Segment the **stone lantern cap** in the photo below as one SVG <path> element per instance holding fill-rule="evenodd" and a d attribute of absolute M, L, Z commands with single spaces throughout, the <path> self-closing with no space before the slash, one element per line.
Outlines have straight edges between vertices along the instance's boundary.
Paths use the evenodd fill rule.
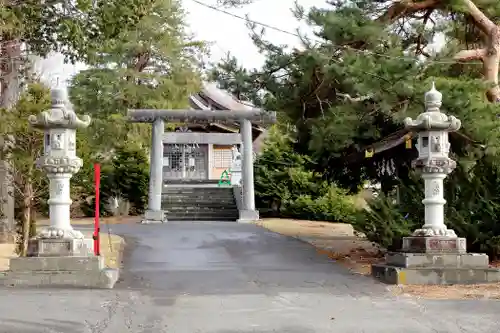
<path fill-rule="evenodd" d="M 434 130 L 452 132 L 459 130 L 461 126 L 461 121 L 453 116 L 449 116 L 439 111 L 442 104 L 442 94 L 436 90 L 434 82 L 430 91 L 425 94 L 425 102 L 426 112 L 422 113 L 414 120 L 409 117 L 405 118 L 404 123 L 406 128 L 417 132 Z"/>
<path fill-rule="evenodd" d="M 57 128 L 70 129 L 85 128 L 90 125 L 91 119 L 88 115 L 85 115 L 80 119 L 73 110 L 63 89 L 53 89 L 51 93 L 52 104 L 51 109 L 44 111 L 37 115 L 33 115 L 29 116 L 28 121 L 32 127 L 42 129 L 52 129 Z"/>

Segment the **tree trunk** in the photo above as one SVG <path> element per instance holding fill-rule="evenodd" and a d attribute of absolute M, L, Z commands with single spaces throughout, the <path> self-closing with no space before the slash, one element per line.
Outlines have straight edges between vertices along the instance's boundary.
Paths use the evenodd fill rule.
<path fill-rule="evenodd" d="M 21 47 L 21 43 L 17 40 L 0 41 L 0 107 L 3 108 L 9 109 L 15 104 L 20 93 L 20 77 L 19 79 L 21 64 L 23 63 Z"/>
<path fill-rule="evenodd" d="M 0 35 L 0 108 L 10 109 L 17 101 L 20 91 L 20 80 L 19 75 L 22 62 L 21 58 L 22 54 L 20 41 L 16 40 L 7 40 Z M 8 163 L 0 160 L 0 185 L 1 189 L 0 194 L 0 204 L 2 205 L 3 217 L 0 221 L 0 229 L 4 229 L 4 241 L 9 241 L 15 228 L 14 207 L 14 198 L 12 194 L 13 190 L 9 179 L 10 167 Z"/>
<path fill-rule="evenodd" d="M 22 219 L 22 238 L 21 256 L 26 256 L 28 248 L 28 243 L 30 236 L 30 232 L 32 219 L 31 215 L 32 209 L 33 187 L 31 182 L 27 181 L 24 186 L 23 191 L 23 196 Z"/>
<path fill-rule="evenodd" d="M 472 19 L 474 24 L 485 36 L 485 43 L 484 48 L 473 50 L 464 50 L 460 52 L 455 56 L 455 60 L 463 62 L 470 61 L 479 60 L 483 62 L 483 71 L 484 79 L 488 86 L 486 93 L 488 100 L 496 103 L 500 102 L 500 89 L 498 76 L 500 59 L 500 27 L 480 9 L 476 5 L 473 0 L 460 0 Z M 418 12 L 433 10 L 441 8 L 447 3 L 442 0 L 424 0 L 420 1 L 414 0 L 402 0 L 400 1 L 394 1 L 392 5 L 381 15 L 377 19 L 378 22 L 389 25 L 393 23 L 397 20 L 404 17 L 411 17 Z"/>

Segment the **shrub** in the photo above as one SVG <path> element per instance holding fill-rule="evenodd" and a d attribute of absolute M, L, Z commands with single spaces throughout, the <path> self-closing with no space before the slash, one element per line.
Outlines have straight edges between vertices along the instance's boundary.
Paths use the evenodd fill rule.
<path fill-rule="evenodd" d="M 119 197 L 127 200 L 130 204 L 129 215 L 138 215 L 143 213 L 147 203 L 149 175 L 149 164 L 146 153 L 143 149 L 132 144 L 133 145 L 124 145 L 117 148 L 114 156 L 110 164 L 102 165 L 101 169 L 100 208 L 101 216 L 110 216 L 112 213 L 108 208 L 109 199 L 113 197 Z M 95 199 L 92 192 L 81 206 L 82 212 L 87 216 L 94 216 Z"/>
<path fill-rule="evenodd" d="M 274 129 L 271 133 L 264 150 L 255 163 L 255 178 L 256 202 L 262 216 L 270 215 L 301 219 L 329 221 L 349 221 L 352 217 L 354 210 L 354 204 L 345 192 L 323 180 L 322 175 L 307 168 L 313 163 L 308 157 L 295 153 L 292 146 L 293 142 L 292 137 Z"/>
<path fill-rule="evenodd" d="M 129 201 L 131 206 L 130 215 L 138 215 L 143 213 L 147 204 L 149 175 L 149 165 L 148 158 L 143 148 L 132 146 L 122 146 L 117 150 L 116 155 L 112 162 L 113 172 L 105 176 L 103 182 L 107 187 L 105 192 L 106 196 L 102 198 L 107 201 L 110 196 L 123 198 Z"/>
<path fill-rule="evenodd" d="M 300 195 L 292 200 L 286 201 L 281 212 L 283 216 L 301 219 L 338 222 L 352 222 L 355 211 L 354 203 L 349 196 L 342 190 L 334 186 L 330 186 L 325 194 L 315 198 L 310 195 Z"/>
<path fill-rule="evenodd" d="M 494 157 L 482 156 L 472 167 L 459 162 L 457 169 L 450 175 L 445 183 L 445 190 L 444 195 L 447 202 L 445 209 L 445 215 L 447 227 L 454 230 L 459 236 L 467 239 L 468 252 L 485 252 L 494 259 L 500 256 L 500 226 L 498 222 L 500 217 L 500 170 Z M 424 207 L 421 202 L 423 197 L 423 181 L 413 174 L 406 184 L 400 184 L 400 200 L 398 204 L 393 203 L 394 198 L 382 196 L 369 202 L 369 209 L 358 214 L 353 225 L 355 229 L 366 234 L 368 239 L 386 247 L 390 250 L 398 250 L 401 243 L 401 238 L 408 235 L 415 229 L 422 225 L 424 220 Z"/>
<path fill-rule="evenodd" d="M 353 228 L 357 231 L 364 233 L 368 240 L 376 243 L 390 251 L 395 251 L 400 249 L 402 244 L 402 238 L 409 235 L 417 226 L 413 219 L 410 219 L 408 213 L 404 214 L 398 209 L 402 208 L 392 203 L 394 199 L 381 195 L 369 202 L 369 209 L 357 212 L 352 222 Z"/>

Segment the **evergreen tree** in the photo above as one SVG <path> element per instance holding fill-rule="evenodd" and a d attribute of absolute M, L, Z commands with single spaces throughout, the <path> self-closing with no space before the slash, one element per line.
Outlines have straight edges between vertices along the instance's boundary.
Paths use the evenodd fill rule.
<path fill-rule="evenodd" d="M 132 30 L 135 25 L 150 9 L 152 0 L 110 0 L 100 1 L 80 0 L 76 1 L 60 0 L 43 1 L 31 0 L 26 1 L 8 0 L 0 0 L 0 107 L 8 108 L 14 104 L 19 87 L 19 76 L 23 76 L 27 58 L 25 53 L 38 55 L 43 57 L 53 51 L 63 53 L 70 62 L 87 61 L 91 59 L 99 45 L 118 35 L 125 26 Z"/>
<path fill-rule="evenodd" d="M 96 56 L 90 64 L 92 68 L 81 72 L 71 82 L 71 98 L 77 108 L 88 112 L 98 118 L 104 118 L 113 114 L 125 114 L 128 108 L 179 108 L 187 106 L 187 96 L 199 87 L 199 77 L 200 61 L 204 46 L 201 42 L 193 41 L 186 31 L 183 12 L 179 1 L 155 0 L 151 11 L 141 19 L 135 28 L 122 31 L 116 38 L 109 40 L 99 48 Z"/>
<path fill-rule="evenodd" d="M 136 27 L 123 30 L 116 38 L 110 39 L 100 46 L 96 55 L 90 64 L 91 68 L 82 71 L 73 78 L 70 88 L 70 96 L 78 112 L 90 114 L 95 120 L 93 124 L 87 131 L 93 142 L 102 149 L 114 147 L 116 143 L 128 140 L 137 141 L 148 148 L 150 126 L 126 123 L 125 117 L 127 110 L 136 108 L 171 109 L 187 107 L 189 95 L 199 88 L 201 57 L 204 51 L 204 44 L 193 40 L 187 33 L 184 21 L 184 15 L 179 1 L 155 0 L 150 12 L 139 21 Z"/>
<path fill-rule="evenodd" d="M 43 153 L 43 134 L 31 128 L 27 120 L 30 115 L 36 115 L 50 108 L 50 97 L 49 90 L 40 83 L 30 83 L 14 107 L 10 110 L 0 109 L 0 131 L 3 135 L 4 140 L 0 154 L 0 159 L 8 162 L 10 166 L 11 184 L 14 190 L 12 194 L 15 199 L 16 214 L 18 218 L 20 254 L 25 255 L 27 250 L 28 240 L 34 231 L 35 207 L 41 203 L 43 197 L 47 192 L 47 177 L 35 165 L 36 161 Z"/>
<path fill-rule="evenodd" d="M 280 121 L 288 123 L 294 138 L 294 152 L 309 157 L 313 163 L 308 164 L 332 181 L 355 192 L 366 179 L 381 182 L 384 194 L 370 204 L 370 212 L 363 211 L 354 224 L 357 229 L 364 232 L 368 238 L 392 249 L 399 249 L 400 239 L 422 224 L 422 180 L 411 170 L 410 163 L 416 156 L 416 148 L 405 148 L 403 119 L 408 116 L 414 118 L 424 110 L 423 97 L 434 82 L 443 95 L 442 112 L 462 119 L 463 129 L 450 135 L 452 158 L 458 161 L 458 166 L 446 183 L 447 225 L 468 239 L 470 250 L 486 251 L 493 256 L 500 255 L 500 233 L 496 222 L 500 213 L 498 202 L 498 156 L 500 125 L 496 103 L 499 99 L 498 70 L 500 31 L 494 20 L 500 13 L 500 3 L 483 0 L 380 1 L 370 0 L 332 1 L 327 9 L 314 8 L 307 12 L 299 7 L 295 9 L 296 16 L 306 21 L 316 33 L 310 38 L 302 36 L 303 48 L 290 51 L 266 41 L 264 33 L 254 31 L 252 39 L 266 57 L 264 68 L 246 72 L 233 60 L 218 63 L 211 76 L 236 93 L 243 91 L 246 96 L 258 96 L 264 108 L 280 112 Z M 444 41 L 439 50 L 432 44 L 440 36 Z M 399 203 L 392 190 L 397 185 L 399 189 Z"/>
<path fill-rule="evenodd" d="M 396 2 L 381 2 L 370 0 L 360 0 L 353 2 L 332 2 L 329 9 L 313 8 L 308 12 L 299 7 L 295 9 L 296 16 L 307 21 L 315 32 L 312 38 L 302 37 L 303 48 L 290 51 L 266 41 L 263 32 L 253 31 L 253 40 L 267 59 L 262 69 L 251 71 L 243 71 L 234 59 L 229 59 L 215 67 L 211 74 L 222 86 L 255 99 L 267 109 L 279 111 L 281 121 L 287 121 L 294 128 L 296 137 L 295 151 L 312 157 L 316 170 L 354 192 L 366 179 L 380 181 L 387 192 L 396 184 L 395 179 L 407 177 L 411 161 L 416 155 L 415 149 L 406 149 L 404 144 L 378 153 L 371 158 L 365 158 L 365 151 L 371 149 L 373 144 L 388 139 L 403 128 L 402 119 L 408 116 L 415 117 L 423 111 L 423 97 L 433 81 L 444 96 L 443 111 L 456 116 L 463 121 L 464 127 L 452 143 L 453 151 L 462 155 L 479 149 L 475 142 L 482 142 L 492 153 L 500 143 L 496 108 L 483 98 L 485 86 L 481 76 L 480 66 L 459 64 L 450 56 L 467 41 L 457 32 L 468 24 L 459 20 L 448 20 L 443 17 L 445 12 L 439 6 L 432 14 L 425 27 L 417 14 L 426 14 L 426 10 L 413 11 L 415 18 L 408 17 L 410 24 L 402 24 L 403 16 L 385 20 L 384 15 L 373 21 L 383 7 L 396 8 Z M 429 47 L 432 37 L 441 32 L 446 39 L 446 45 L 439 52 Z"/>

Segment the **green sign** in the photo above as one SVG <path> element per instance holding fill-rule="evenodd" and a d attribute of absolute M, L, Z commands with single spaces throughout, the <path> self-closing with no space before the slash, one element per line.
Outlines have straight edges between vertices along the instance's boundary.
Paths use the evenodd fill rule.
<path fill-rule="evenodd" d="M 230 179 L 230 175 L 228 171 L 229 170 L 224 170 L 220 177 L 220 179 L 218 185 L 219 186 L 230 186 L 231 184 Z"/>

